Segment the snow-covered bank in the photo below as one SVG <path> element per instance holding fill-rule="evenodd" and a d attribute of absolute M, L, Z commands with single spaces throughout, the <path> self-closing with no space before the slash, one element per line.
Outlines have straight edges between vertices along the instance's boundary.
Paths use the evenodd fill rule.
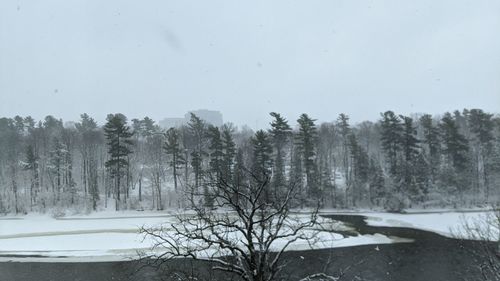
<path fill-rule="evenodd" d="M 424 212 L 401 214 L 375 212 L 357 213 L 367 217 L 366 221 L 368 225 L 374 226 L 393 227 L 402 227 L 419 229 L 434 232 L 450 238 L 454 238 L 458 237 L 463 238 L 470 238 L 464 227 L 465 223 L 484 222 L 491 213 L 491 211 L 487 211 L 445 212 Z M 492 240 L 498 239 L 498 233 L 492 232 Z"/>
<path fill-rule="evenodd" d="M 141 226 L 152 226 L 174 222 L 173 214 L 154 212 L 130 212 L 110 213 L 106 212 L 92 214 L 88 216 L 72 216 L 61 218 L 53 218 L 47 215 L 29 215 L 21 217 L 0 219 L 0 257 L 0 261 L 45 261 L 50 262 L 59 261 L 63 262 L 108 261 L 126 260 L 137 258 L 137 251 L 147 250 L 154 242 L 138 233 Z M 303 250 L 354 246 L 361 245 L 412 242 L 411 240 L 385 236 L 380 234 L 370 235 L 357 235 L 345 237 L 334 230 L 345 231 L 350 229 L 338 222 L 323 219 L 321 223 L 324 228 L 317 235 L 312 244 L 306 241 L 297 241 L 288 250 Z M 310 217 L 306 214 L 297 214 L 298 217 L 305 220 Z M 279 248 L 285 241 L 277 241 L 275 246 Z"/>

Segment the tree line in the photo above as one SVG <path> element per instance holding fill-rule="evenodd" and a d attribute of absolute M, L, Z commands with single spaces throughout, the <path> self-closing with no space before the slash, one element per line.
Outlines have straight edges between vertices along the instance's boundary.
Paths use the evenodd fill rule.
<path fill-rule="evenodd" d="M 411 207 L 428 207 L 471 206 L 498 202 L 500 191 L 500 117 L 479 109 L 465 109 L 436 116 L 424 114 L 404 116 L 391 111 L 382 112 L 379 120 L 350 124 L 348 115 L 340 114 L 335 121 L 320 123 L 304 113 L 292 124 L 282 114 L 271 112 L 269 129 L 255 132 L 245 127 L 241 130 L 229 123 L 219 127 L 212 126 L 193 114 L 186 125 L 165 130 L 161 128 L 150 118 L 128 120 L 123 114 L 109 114 L 101 127 L 89 114 L 82 114 L 79 122 L 65 122 L 52 116 L 37 121 L 30 117 L 0 118 L 0 213 L 21 213 L 70 208 L 90 211 L 104 208 L 135 209 L 194 208 L 194 205 L 211 207 L 216 191 L 208 182 L 213 179 L 238 186 L 253 179 L 261 181 L 269 179 L 263 198 L 274 203 L 293 185 L 298 193 L 293 202 L 298 207 L 308 207 L 320 202 L 322 207 L 343 208 L 372 207 L 396 210 Z"/>

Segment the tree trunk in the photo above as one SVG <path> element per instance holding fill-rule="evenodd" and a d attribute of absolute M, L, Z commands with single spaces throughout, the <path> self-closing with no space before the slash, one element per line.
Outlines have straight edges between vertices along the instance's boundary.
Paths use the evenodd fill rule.
<path fill-rule="evenodd" d="M 12 177 L 12 189 L 14 194 L 15 204 L 15 213 L 17 214 L 19 213 L 18 198 L 18 191 L 16 179 L 16 172 L 14 166 L 11 167 Z"/>
<path fill-rule="evenodd" d="M 141 168 L 141 171 L 139 177 L 139 183 L 138 181 L 139 187 L 139 202 L 142 202 L 142 180 L 143 168 Z"/>
<path fill-rule="evenodd" d="M 172 166 L 173 164 L 173 169 L 174 185 L 174 190 L 177 191 L 177 170 L 176 168 L 177 164 L 177 160 L 176 153 L 173 154 Z"/>

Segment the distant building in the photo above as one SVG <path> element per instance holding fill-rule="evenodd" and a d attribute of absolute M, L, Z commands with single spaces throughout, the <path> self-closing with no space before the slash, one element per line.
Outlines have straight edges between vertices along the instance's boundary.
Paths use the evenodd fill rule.
<path fill-rule="evenodd" d="M 69 121 L 65 122 L 63 126 L 65 127 L 63 128 L 67 128 L 74 129 L 76 128 L 76 123 L 72 121 Z"/>
<path fill-rule="evenodd" d="M 168 129 L 174 127 L 176 128 L 181 127 L 181 126 L 186 124 L 187 123 L 185 119 L 186 118 L 166 118 L 160 121 L 159 122 L 159 126 L 163 128 Z"/>
<path fill-rule="evenodd" d="M 210 124 L 214 126 L 218 126 L 219 127 L 223 125 L 223 119 L 222 114 L 218 111 L 208 110 L 204 109 L 200 109 L 200 110 L 191 111 L 185 114 L 185 118 L 188 122 L 189 121 L 191 117 L 190 113 L 192 113 L 199 117 L 201 119 Z"/>
<path fill-rule="evenodd" d="M 194 110 L 189 112 L 184 115 L 184 118 L 166 118 L 160 121 L 159 120 L 159 125 L 163 128 L 167 129 L 173 127 L 181 127 L 189 122 L 191 117 L 190 113 L 194 114 L 209 124 L 219 127 L 223 125 L 223 118 L 222 114 L 218 111 L 209 110 L 203 109 L 198 110 Z"/>

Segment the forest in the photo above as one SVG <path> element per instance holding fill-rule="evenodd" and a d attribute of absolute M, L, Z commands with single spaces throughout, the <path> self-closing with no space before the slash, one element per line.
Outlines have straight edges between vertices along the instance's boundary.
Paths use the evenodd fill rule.
<path fill-rule="evenodd" d="M 268 129 L 253 131 L 247 127 L 239 129 L 230 122 L 216 128 L 192 113 L 188 125 L 166 129 L 160 127 L 150 118 L 128 120 L 123 114 L 108 114 L 105 124 L 100 125 L 89 114 L 82 114 L 79 122 L 65 122 L 50 115 L 39 121 L 29 117 L 0 118 L 0 213 L 50 212 L 57 216 L 69 211 L 86 213 L 105 209 L 126 210 L 162 210 L 172 208 L 193 208 L 193 204 L 210 207 L 216 190 L 208 182 L 214 178 L 237 185 L 250 180 L 249 173 L 258 179 L 270 179 L 265 192 L 266 201 L 280 200 L 279 194 L 294 186 L 298 191 L 293 205 L 299 208 L 313 207 L 318 204 L 323 208 L 370 208 L 397 211 L 408 208 L 479 207 L 500 202 L 500 116 L 477 109 L 466 109 L 434 116 L 427 114 L 400 115 L 392 111 L 381 112 L 379 120 L 350 124 L 349 116 L 345 114 L 331 117 L 336 121 L 319 123 L 307 114 L 302 114 L 294 123 L 275 111 L 270 114 Z"/>

